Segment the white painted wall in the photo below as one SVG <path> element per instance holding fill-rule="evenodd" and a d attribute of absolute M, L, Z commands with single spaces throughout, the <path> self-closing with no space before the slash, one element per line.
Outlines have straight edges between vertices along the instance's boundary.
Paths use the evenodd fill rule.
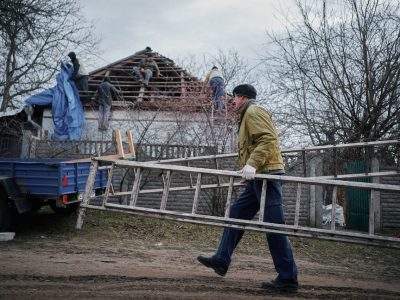
<path fill-rule="evenodd" d="M 82 129 L 83 133 L 82 140 L 112 140 L 112 133 L 116 128 L 122 131 L 131 130 L 135 143 L 139 142 L 143 144 L 168 144 L 191 145 L 202 145 L 227 144 L 225 152 L 230 150 L 234 139 L 231 135 L 237 131 L 231 129 L 227 133 L 227 129 L 222 126 L 217 126 L 211 127 L 209 121 L 204 113 L 196 113 L 184 114 L 177 112 L 165 112 L 145 111 L 129 109 L 125 110 L 113 110 L 110 119 L 110 128 L 106 131 L 98 131 L 98 112 L 95 110 L 88 110 L 85 107 L 85 116 L 86 122 Z M 54 130 L 54 125 L 50 109 L 46 109 L 43 113 L 43 121 L 42 126 L 43 134 L 46 129 L 51 134 Z"/>

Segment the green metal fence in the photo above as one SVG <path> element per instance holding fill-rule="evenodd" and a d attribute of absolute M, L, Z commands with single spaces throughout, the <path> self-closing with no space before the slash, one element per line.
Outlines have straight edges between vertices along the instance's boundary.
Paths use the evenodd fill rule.
<path fill-rule="evenodd" d="M 369 206 L 370 190 L 353 188 L 347 188 L 348 214 L 347 226 L 352 229 L 355 229 L 364 231 L 368 231 L 369 219 Z M 365 173 L 365 161 L 353 161 L 347 163 L 347 174 L 361 173 Z M 352 179 L 352 181 L 359 182 L 371 182 L 371 178 L 359 178 L 355 179 Z"/>

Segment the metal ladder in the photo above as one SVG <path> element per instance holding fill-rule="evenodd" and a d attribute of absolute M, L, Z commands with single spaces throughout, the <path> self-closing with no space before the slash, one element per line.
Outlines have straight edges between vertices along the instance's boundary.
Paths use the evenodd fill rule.
<path fill-rule="evenodd" d="M 135 215 L 148 216 L 185 222 L 233 228 L 302 237 L 381 246 L 400 248 L 400 238 L 388 236 L 376 235 L 374 225 L 376 192 L 385 191 L 400 193 L 400 186 L 373 183 L 355 182 L 314 177 L 303 177 L 257 174 L 256 178 L 263 181 L 261 200 L 258 220 L 242 220 L 229 218 L 229 209 L 232 198 L 233 189 L 243 184 L 234 180 L 242 177 L 235 171 L 220 170 L 190 167 L 188 158 L 188 166 L 180 166 L 158 162 L 140 162 L 102 158 L 92 158 L 91 168 L 77 221 L 76 228 L 81 229 L 83 225 L 86 209 L 109 210 Z M 337 230 L 335 222 L 331 222 L 330 229 L 324 229 L 299 226 L 302 185 L 321 185 L 333 187 L 332 211 L 331 220 L 335 220 L 338 189 L 350 187 L 370 190 L 369 208 L 369 232 L 365 233 L 343 230 Z M 280 180 L 284 182 L 297 183 L 297 188 L 294 223 L 293 225 L 279 224 L 263 222 L 267 184 L 267 180 Z M 224 217 L 199 214 L 198 207 L 201 190 L 223 188 L 228 189 L 226 200 Z M 181 212 L 167 209 L 168 196 L 171 191 L 177 192 L 182 191 L 194 191 L 194 195 L 191 212 Z M 126 192 L 113 192 L 112 187 L 112 175 L 115 168 L 121 168 L 134 169 L 134 178 L 132 189 Z M 91 195 L 96 172 L 107 168 L 109 172 L 108 183 L 100 206 L 90 204 Z M 147 170 L 160 170 L 166 174 L 162 189 L 139 189 L 143 173 Z M 161 200 L 159 209 L 141 207 L 137 205 L 139 194 L 161 194 Z M 195 185 L 171 187 L 171 179 L 174 173 L 197 174 Z M 209 176 L 228 177 L 229 183 L 202 184 L 202 179 L 205 175 Z M 128 196 L 130 201 L 126 205 L 110 203 L 109 198 Z M 99 162 L 109 165 L 100 167 Z M 369 174 L 371 175 L 380 176 L 377 174 Z"/>

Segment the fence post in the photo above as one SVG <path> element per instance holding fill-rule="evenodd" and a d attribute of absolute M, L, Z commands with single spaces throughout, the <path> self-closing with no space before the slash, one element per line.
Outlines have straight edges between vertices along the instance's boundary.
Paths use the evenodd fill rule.
<path fill-rule="evenodd" d="M 371 193 L 374 193 L 373 200 L 374 198 L 374 226 L 376 231 L 379 231 L 381 226 L 381 201 L 380 192 L 378 191 L 372 190 Z M 374 158 L 371 161 L 371 172 L 379 172 L 379 163 L 378 159 Z M 378 177 L 373 177 L 372 179 L 372 183 L 376 183 L 379 184 L 380 182 L 380 178 Z"/>
<path fill-rule="evenodd" d="M 322 228 L 322 219 L 323 215 L 322 208 L 323 190 L 322 186 L 310 185 L 309 191 L 310 195 L 309 204 L 309 224 L 311 227 Z M 323 167 L 323 159 L 318 156 L 310 159 L 310 177 L 315 177 L 323 175 L 322 173 Z"/>

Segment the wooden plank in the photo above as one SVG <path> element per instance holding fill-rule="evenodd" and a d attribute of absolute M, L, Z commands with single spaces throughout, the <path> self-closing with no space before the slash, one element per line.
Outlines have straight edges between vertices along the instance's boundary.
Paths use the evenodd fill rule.
<path fill-rule="evenodd" d="M 169 170 L 168 170 L 165 177 L 166 177 L 165 179 L 163 193 L 162 195 L 160 208 L 161 210 L 165 210 L 166 209 L 167 201 L 169 193 L 171 181 L 172 172 Z"/>
<path fill-rule="evenodd" d="M 229 218 L 230 206 L 233 191 L 234 181 L 234 177 L 230 177 L 229 186 L 227 196 L 225 207 L 225 215 L 224 213 L 225 218 Z"/>
<path fill-rule="evenodd" d="M 92 192 L 95 179 L 99 162 L 94 160 L 92 160 L 90 168 L 90 171 L 87 180 L 85 188 L 85 190 L 79 211 L 79 212 L 76 225 L 76 229 L 81 230 L 82 228 L 85 216 L 85 210 L 84 205 L 88 205 L 89 204 L 90 196 Z"/>
<path fill-rule="evenodd" d="M 192 209 L 192 214 L 196 214 L 198 204 L 201 188 L 201 181 L 202 175 L 200 172 L 197 177 L 196 187 L 195 192 L 193 204 Z"/>
<path fill-rule="evenodd" d="M 301 192 L 301 187 L 302 189 L 301 183 L 298 183 L 297 188 L 296 202 L 295 211 L 294 226 L 298 227 L 299 223 L 300 208 Z"/>
<path fill-rule="evenodd" d="M 265 206 L 266 197 L 267 187 L 267 180 L 264 179 L 263 182 L 261 196 L 260 203 L 259 218 L 259 222 L 263 222 L 264 218 Z"/>
<path fill-rule="evenodd" d="M 133 141 L 133 139 L 132 132 L 128 130 L 127 132 L 126 130 L 126 133 L 128 141 L 129 148 L 131 157 L 134 158 L 136 158 L 135 147 Z"/>
<path fill-rule="evenodd" d="M 135 171 L 135 178 L 131 193 L 131 197 L 129 205 L 134 207 L 136 204 L 140 188 L 140 183 L 142 176 L 142 169 L 140 168 L 136 168 Z"/>
<path fill-rule="evenodd" d="M 118 155 L 123 158 L 125 157 L 122 141 L 120 130 L 115 130 L 114 132 L 116 145 L 117 149 Z"/>

